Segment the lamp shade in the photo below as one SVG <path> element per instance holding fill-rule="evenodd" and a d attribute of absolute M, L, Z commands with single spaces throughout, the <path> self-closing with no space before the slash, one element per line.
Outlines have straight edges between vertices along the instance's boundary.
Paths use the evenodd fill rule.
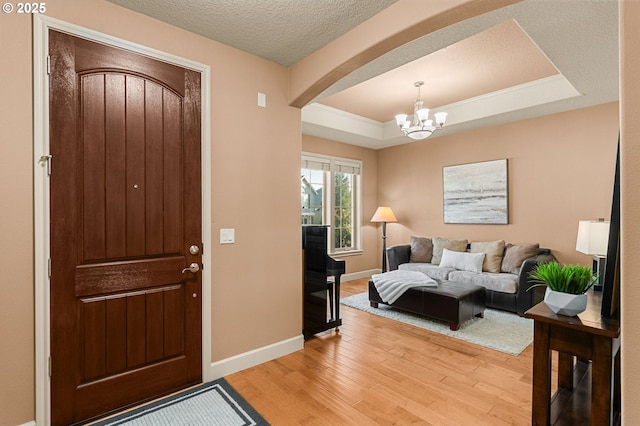
<path fill-rule="evenodd" d="M 577 236 L 576 250 L 585 254 L 596 255 L 606 255 L 608 247 L 609 227 L 609 222 L 601 220 L 599 221 L 579 221 L 578 235 Z"/>
<path fill-rule="evenodd" d="M 419 121 L 423 122 L 427 120 L 428 116 L 429 110 L 428 108 L 423 108 L 416 111 L 416 112 Z"/>
<path fill-rule="evenodd" d="M 434 114 L 434 115 L 436 123 L 441 127 L 445 124 L 446 120 L 448 114 L 445 112 L 438 112 Z"/>
<path fill-rule="evenodd" d="M 399 114 L 395 116 L 397 125 L 400 127 L 404 126 L 406 122 L 407 116 L 407 114 Z"/>
<path fill-rule="evenodd" d="M 398 222 L 393 212 L 390 207 L 386 207 L 378 207 L 376 211 L 371 219 L 371 222 Z"/>

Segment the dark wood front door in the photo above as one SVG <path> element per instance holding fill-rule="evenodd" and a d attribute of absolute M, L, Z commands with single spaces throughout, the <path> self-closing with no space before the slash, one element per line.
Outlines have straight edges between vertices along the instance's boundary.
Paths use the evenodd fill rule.
<path fill-rule="evenodd" d="M 52 157 L 50 191 L 51 278 L 50 282 L 51 390 L 52 424 L 69 425 L 156 397 L 201 381 L 201 273 L 182 270 L 201 259 L 200 74 L 133 53 L 53 31 L 49 35 L 50 73 L 50 150 Z"/>

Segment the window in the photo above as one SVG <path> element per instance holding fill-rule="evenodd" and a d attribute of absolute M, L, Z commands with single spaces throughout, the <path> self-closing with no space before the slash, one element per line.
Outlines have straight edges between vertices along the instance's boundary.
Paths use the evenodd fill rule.
<path fill-rule="evenodd" d="M 302 157 L 301 174 L 301 224 L 329 225 L 331 247 L 328 248 L 330 253 L 337 254 L 356 251 L 360 251 L 360 188 L 362 163 L 360 161 L 305 153 Z"/>

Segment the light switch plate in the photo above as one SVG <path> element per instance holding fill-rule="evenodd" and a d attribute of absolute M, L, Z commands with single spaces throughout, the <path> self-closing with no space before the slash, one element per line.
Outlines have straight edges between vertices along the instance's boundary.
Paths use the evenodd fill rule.
<path fill-rule="evenodd" d="M 231 244 L 235 243 L 235 229 L 220 229 L 220 244 Z"/>

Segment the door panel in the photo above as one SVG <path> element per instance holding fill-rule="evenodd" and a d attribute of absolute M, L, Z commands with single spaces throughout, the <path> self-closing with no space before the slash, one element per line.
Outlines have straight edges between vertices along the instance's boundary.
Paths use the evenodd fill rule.
<path fill-rule="evenodd" d="M 82 361 L 83 367 L 83 381 L 87 382 L 125 371 L 129 368 L 183 354 L 184 322 L 184 302 L 180 286 L 167 286 L 146 291 L 109 296 L 84 298 L 79 298 L 79 312 L 83 326 L 81 340 L 84 344 Z"/>
<path fill-rule="evenodd" d="M 201 247 L 200 108 L 200 77 L 197 73 L 114 48 L 51 31 L 50 145 L 55 164 L 51 178 L 51 245 L 52 261 L 51 292 L 52 424 L 71 424 L 159 396 L 201 381 L 201 278 L 199 273 L 181 272 L 189 263 L 201 261 L 201 254 L 193 255 L 187 250 L 193 243 Z"/>
<path fill-rule="evenodd" d="M 182 100 L 178 95 L 156 84 L 137 77 L 99 73 L 81 75 L 81 112 L 83 152 L 83 205 L 84 245 L 83 260 L 179 253 L 183 243 L 183 170 L 182 121 L 173 119 L 182 117 Z"/>
<path fill-rule="evenodd" d="M 75 296 L 82 296 L 119 291 L 126 291 L 173 283 L 183 280 L 185 276 L 181 272 L 185 264 L 185 256 L 165 256 L 158 259 L 143 260 L 117 261 L 80 265 L 76 267 L 75 280 Z"/>

